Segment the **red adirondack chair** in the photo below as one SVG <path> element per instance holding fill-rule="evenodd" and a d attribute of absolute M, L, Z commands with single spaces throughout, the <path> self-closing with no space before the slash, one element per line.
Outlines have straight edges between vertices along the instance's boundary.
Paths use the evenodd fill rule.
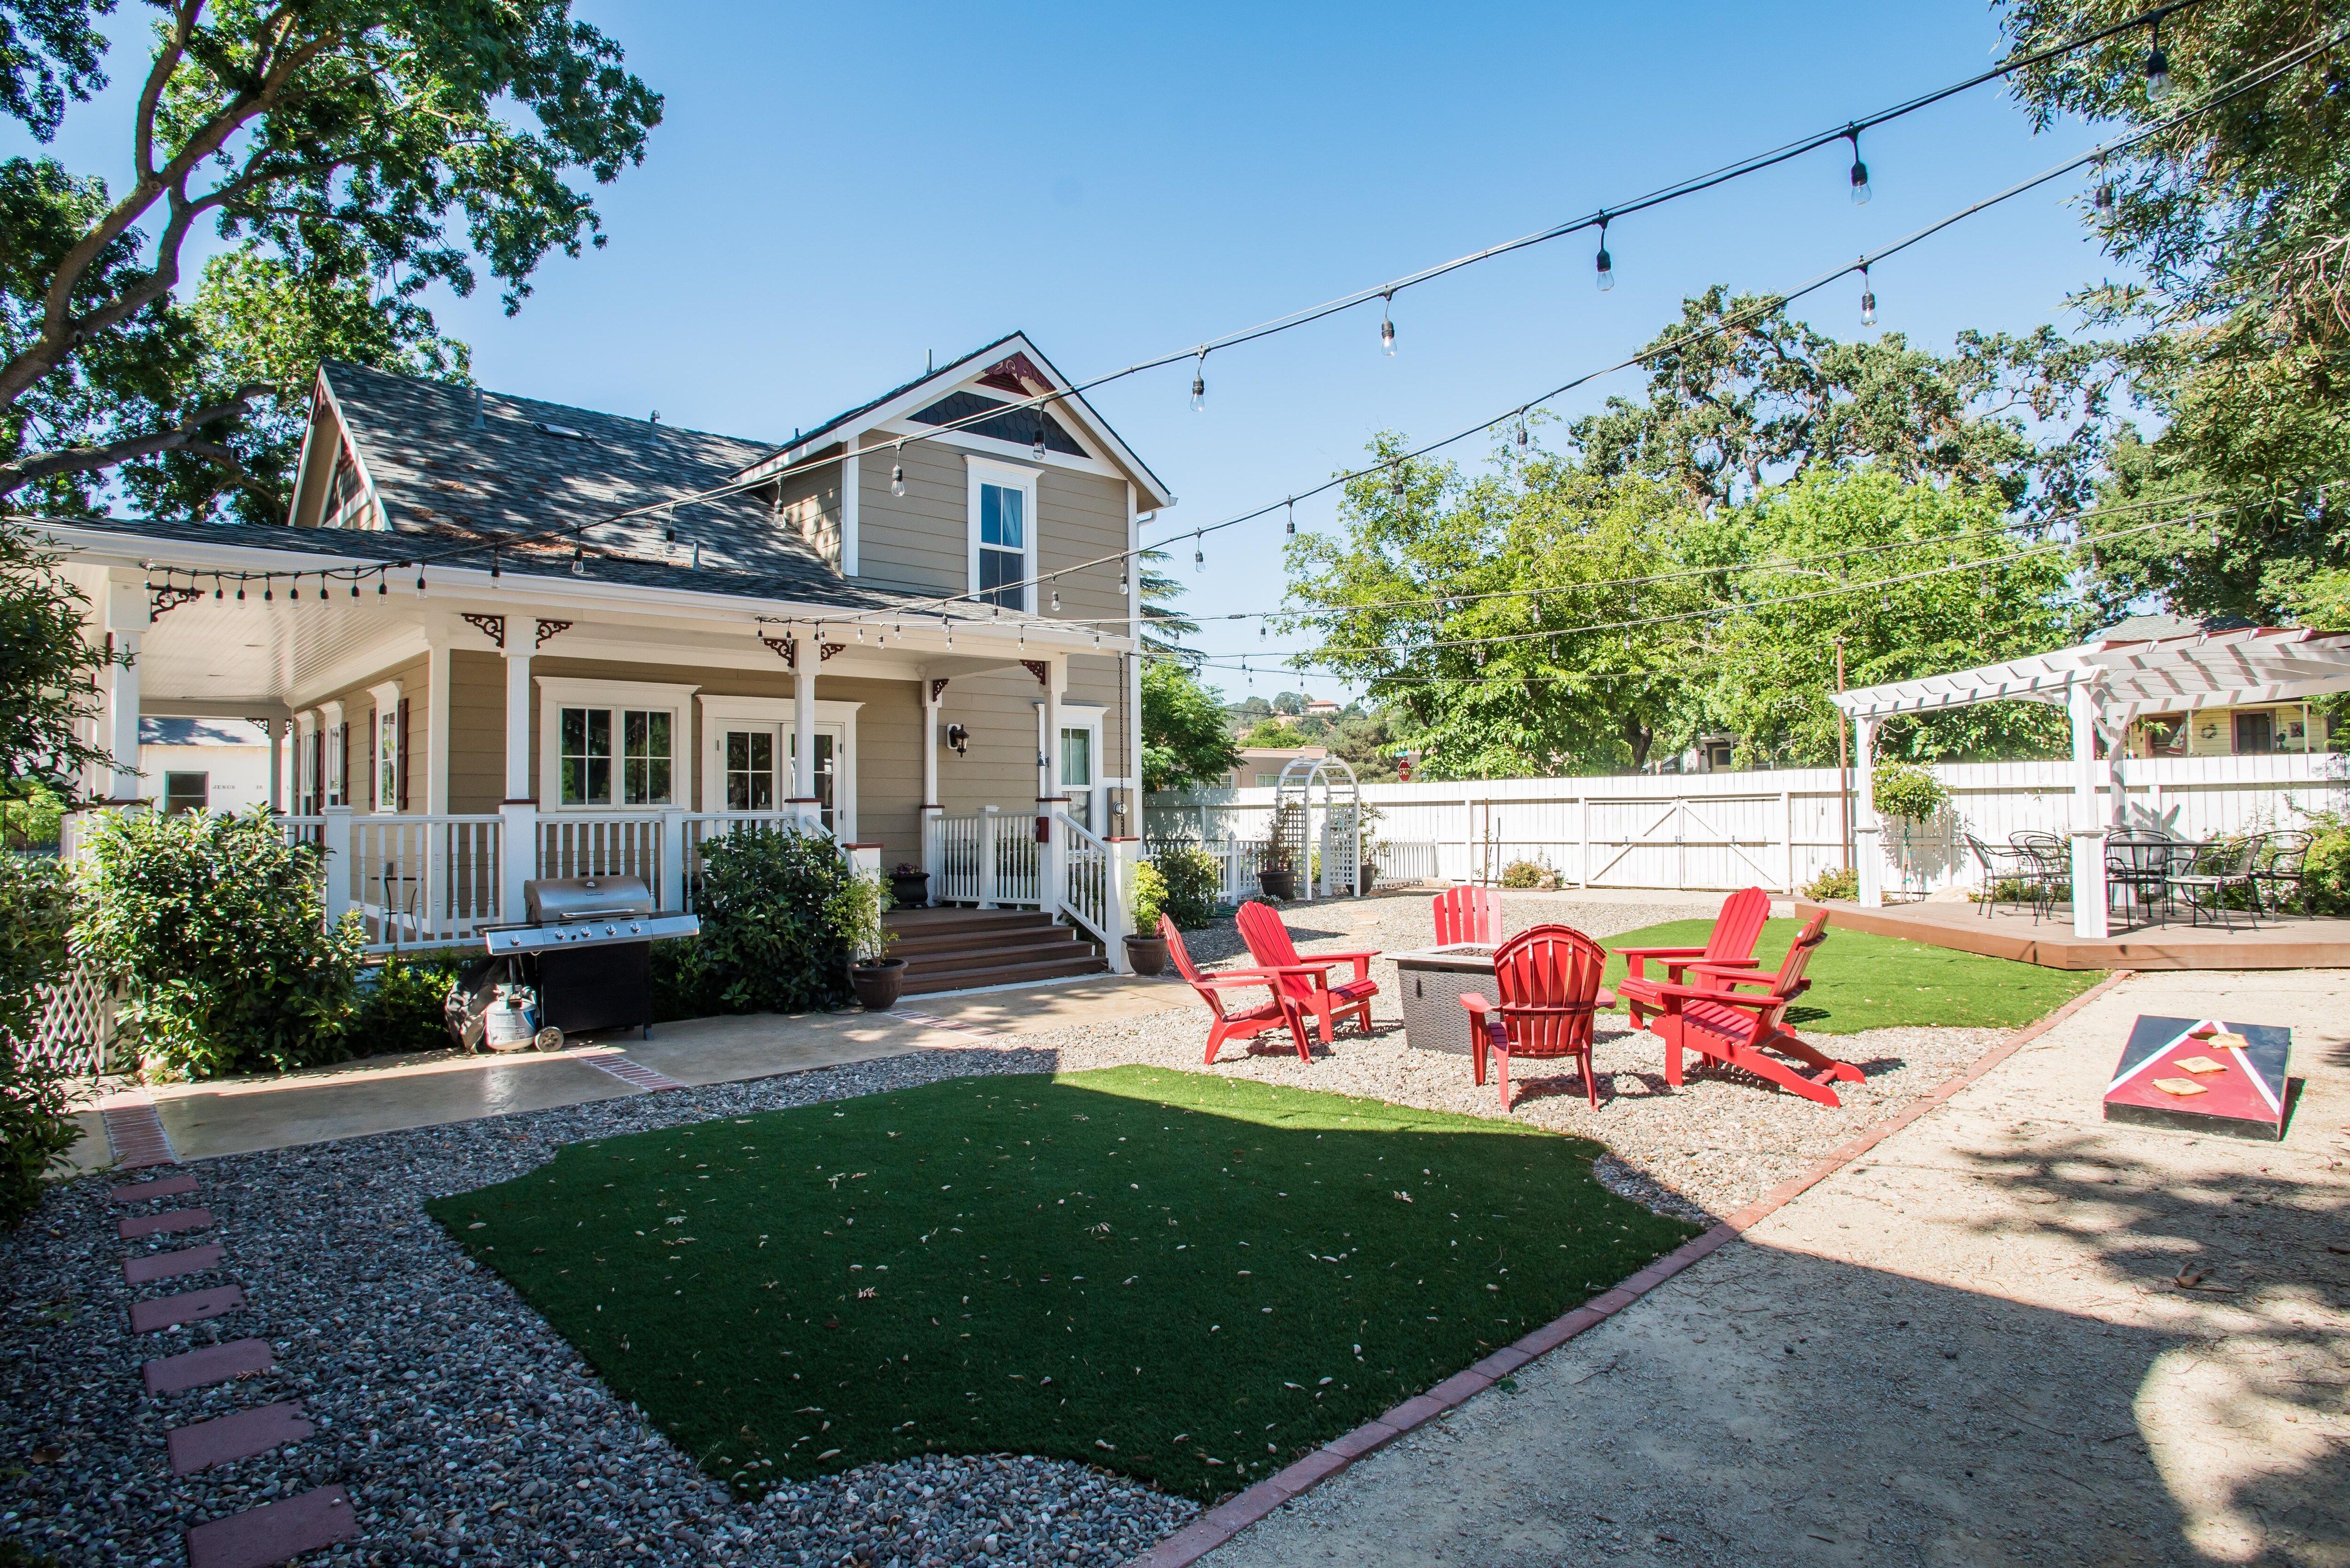
<path fill-rule="evenodd" d="M 1471 885 L 1456 885 L 1431 900 L 1436 945 L 1490 944 L 1499 942 L 1502 925 L 1499 896 L 1493 889 Z"/>
<path fill-rule="evenodd" d="M 1213 1065 L 1222 1044 L 1227 1039 L 1250 1037 L 1281 1026 L 1288 1029 L 1301 1061 L 1312 1060 L 1298 1005 L 1283 993 L 1282 977 L 1253 970 L 1232 970 L 1204 975 L 1188 956 L 1180 933 L 1170 919 L 1162 915 L 1159 929 L 1180 976 L 1196 991 L 1215 1018 L 1206 1045 L 1205 1062 Z M 1269 993 L 1269 1000 L 1245 1012 L 1228 1012 L 1223 998 L 1229 992 L 1262 988 Z"/>
<path fill-rule="evenodd" d="M 1511 938 L 1494 953 L 1498 1003 L 1473 991 L 1459 997 L 1470 1015 L 1471 1054 L 1475 1082 L 1485 1083 L 1488 1052 L 1496 1059 L 1500 1096 L 1505 1112 L 1511 1106 L 1510 1065 L 1513 1059 L 1575 1058 L 1591 1106 L 1596 1109 L 1597 1098 L 1591 1057 L 1595 1011 L 1613 1004 L 1615 998 L 1599 985 L 1608 954 L 1599 944 L 1579 931 L 1560 924 L 1543 924 Z"/>
<path fill-rule="evenodd" d="M 1366 951 L 1318 955 L 1315 961 L 1302 961 L 1278 913 L 1269 906 L 1253 900 L 1240 905 L 1235 923 L 1258 969 L 1280 977 L 1283 995 L 1315 1019 L 1323 1044 L 1331 1044 L 1334 1012 L 1356 1012 L 1366 1033 L 1371 1026 L 1369 1002 L 1378 990 L 1368 975 L 1368 963 L 1378 954 Z M 1350 980 L 1333 982 L 1327 971 L 1349 961 L 1356 971 Z"/>
<path fill-rule="evenodd" d="M 1752 954 L 1762 926 L 1769 915 L 1769 894 L 1757 887 L 1731 893 L 1721 907 L 1706 945 L 1701 948 L 1618 948 L 1614 950 L 1627 961 L 1627 981 L 1647 979 L 1645 961 L 1657 961 L 1664 970 L 1667 983 L 1682 984 L 1684 971 L 1700 963 L 1721 968 L 1752 969 L 1758 963 Z M 1644 1027 L 1646 1006 L 1629 984 L 1621 988 L 1635 1028 Z M 1700 982 L 1700 989 L 1721 990 L 1709 977 Z"/>
<path fill-rule="evenodd" d="M 1623 993 L 1657 1014 L 1646 1027 L 1665 1044 L 1667 1083 L 1680 1085 L 1684 1049 L 1747 1071 L 1828 1106 L 1841 1106 L 1832 1083 L 1861 1081 L 1859 1069 L 1825 1054 L 1787 1030 L 1783 1022 L 1787 1006 L 1810 985 L 1803 974 L 1814 950 L 1824 940 L 1826 914 L 1823 910 L 1802 929 L 1776 975 L 1767 977 L 1731 968 L 1693 963 L 1686 967 L 1718 985 L 1715 990 L 1642 979 L 1621 981 Z M 1733 987 L 1763 987 L 1763 995 L 1743 994 Z"/>

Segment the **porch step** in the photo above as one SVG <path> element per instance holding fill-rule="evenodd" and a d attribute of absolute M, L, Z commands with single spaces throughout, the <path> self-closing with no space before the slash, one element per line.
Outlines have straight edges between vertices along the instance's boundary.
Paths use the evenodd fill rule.
<path fill-rule="evenodd" d="M 903 989 L 908 995 L 1106 972 L 1108 967 L 1096 944 L 1073 929 L 1055 923 L 1038 910 L 939 909 L 891 911 L 885 919 L 895 938 L 889 953 L 909 961 Z"/>

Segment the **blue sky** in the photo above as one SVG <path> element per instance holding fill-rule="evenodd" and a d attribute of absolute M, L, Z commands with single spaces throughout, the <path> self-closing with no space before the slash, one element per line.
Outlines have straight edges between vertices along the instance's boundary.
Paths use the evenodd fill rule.
<path fill-rule="evenodd" d="M 547 263 L 521 314 L 504 317 L 493 291 L 435 302 L 444 329 L 473 345 L 475 376 L 498 389 L 777 441 L 941 359 L 1019 327 L 1080 379 L 1347 292 L 1825 128 L 1983 68 L 1999 41 L 1993 14 L 1974 3 L 1591 5 L 782 6 L 582 3 L 668 102 L 645 164 L 597 193 L 611 240 L 603 251 Z M 1399 354 L 1379 355 L 1377 306 L 1210 360 L 1207 411 L 1188 409 L 1189 368 L 1171 368 L 1101 390 L 1097 405 L 1182 499 L 1148 537 L 1212 522 L 1322 481 L 1385 427 L 1423 436 L 1464 426 L 1635 348 L 1704 286 L 1785 287 L 2062 159 L 2094 140 L 2078 125 L 2038 136 L 1995 86 L 1869 133 L 1874 202 L 1853 206 L 1839 149 L 1611 228 L 1618 286 L 1596 291 L 1587 234 L 1482 265 L 1398 302 Z M 2064 296 L 2106 272 L 2066 198 L 2068 182 L 1979 217 L 1876 271 L 1879 327 L 1939 347 L 1961 327 L 2024 330 L 2062 316 Z M 1204 617 L 1278 603 L 1280 522 L 1211 535 L 1185 607 Z M 122 119 L 109 104 L 79 109 L 55 149 L 74 167 L 120 177 Z M 1798 312 L 1837 335 L 1858 334 L 1856 285 L 1836 285 Z M 1620 375 L 1564 405 L 1569 416 L 1638 382 Z M 1213 652 L 1257 643 L 1238 625 L 1201 639 Z M 1327 502 L 1299 507 L 1300 527 L 1329 525 Z M 136 55 L 118 47 L 115 76 L 135 76 Z"/>

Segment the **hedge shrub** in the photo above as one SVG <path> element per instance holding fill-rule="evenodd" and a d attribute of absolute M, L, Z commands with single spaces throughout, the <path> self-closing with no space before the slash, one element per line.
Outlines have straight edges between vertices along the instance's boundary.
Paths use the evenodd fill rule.
<path fill-rule="evenodd" d="M 697 909 L 702 930 L 693 940 L 655 946 L 656 1014 L 682 1006 L 690 1011 L 670 1015 L 807 1012 L 843 1006 L 853 997 L 847 969 L 850 951 L 833 918 L 849 892 L 850 872 L 829 838 L 813 835 L 741 832 L 707 843 Z"/>
<path fill-rule="evenodd" d="M 364 940 L 357 915 L 326 929 L 317 851 L 290 845 L 265 806 L 245 814 L 108 814 L 97 821 L 88 844 L 88 900 L 77 939 L 85 952 L 128 990 L 120 1020 L 133 1032 L 150 1070 L 189 1078 L 264 1069 L 280 1071 L 339 1059 L 348 1053 Z"/>
<path fill-rule="evenodd" d="M 64 979 L 70 961 L 68 940 L 75 914 L 73 886 L 66 871 L 53 861 L 0 853 L 0 1227 L 14 1229 L 37 1202 L 44 1179 L 75 1141 L 78 1130 L 66 1108 L 64 1075 L 33 1057 L 28 1050 L 42 1011 L 37 988 Z"/>
<path fill-rule="evenodd" d="M 1149 860 L 1165 886 L 1160 909 L 1180 931 L 1203 929 L 1214 920 L 1222 899 L 1222 865 L 1218 858 L 1195 844 L 1167 846 Z"/>

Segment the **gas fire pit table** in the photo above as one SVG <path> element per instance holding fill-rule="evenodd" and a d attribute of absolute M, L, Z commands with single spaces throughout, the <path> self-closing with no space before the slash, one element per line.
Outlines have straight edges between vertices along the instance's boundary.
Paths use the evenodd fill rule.
<path fill-rule="evenodd" d="M 1473 992 L 1498 1002 L 1500 997 L 1492 962 L 1495 946 L 1485 944 L 1455 944 L 1388 955 L 1398 968 L 1407 1044 L 1412 1048 L 1467 1054 L 1470 1049 L 1470 1016 L 1458 1001 L 1463 992 Z"/>

